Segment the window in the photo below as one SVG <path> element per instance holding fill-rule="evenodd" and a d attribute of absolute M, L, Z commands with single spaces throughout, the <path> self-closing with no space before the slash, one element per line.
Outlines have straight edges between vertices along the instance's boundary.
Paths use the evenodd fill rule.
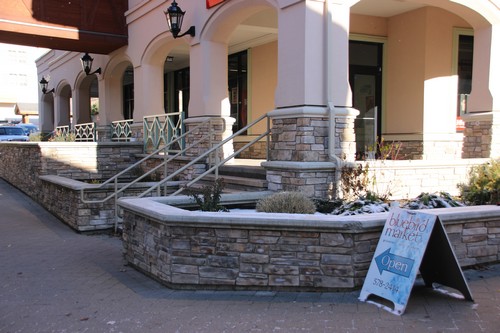
<path fill-rule="evenodd" d="M 132 119 L 134 110 L 134 86 L 133 67 L 129 66 L 125 71 L 123 79 L 123 115 L 124 119 Z"/>
<path fill-rule="evenodd" d="M 247 51 L 234 54 L 228 56 L 228 79 L 229 97 L 231 109 L 231 117 L 236 119 L 233 129 L 233 133 L 247 125 L 247 103 L 248 105 L 247 96 L 247 59 L 248 61 Z"/>

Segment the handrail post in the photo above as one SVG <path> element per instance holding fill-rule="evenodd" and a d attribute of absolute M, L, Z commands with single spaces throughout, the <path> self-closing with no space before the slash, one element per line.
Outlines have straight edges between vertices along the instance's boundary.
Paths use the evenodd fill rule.
<path fill-rule="evenodd" d="M 165 147 L 164 154 L 164 173 L 163 178 L 167 178 L 168 176 L 168 161 L 167 154 L 167 150 Z M 167 182 L 165 182 L 164 189 L 164 195 L 168 194 L 167 193 Z"/>
<path fill-rule="evenodd" d="M 116 195 L 114 197 L 115 216 L 115 234 L 117 233 L 118 225 L 119 214 L 118 209 L 118 177 L 116 177 L 114 183 L 114 190 Z"/>
<path fill-rule="evenodd" d="M 209 146 L 208 148 L 209 150 L 212 149 L 213 145 L 213 132 L 214 134 L 212 123 L 212 119 L 209 119 Z M 212 166 L 213 156 L 213 151 L 212 154 L 209 154 L 209 158 L 208 165 L 211 166 Z"/>
<path fill-rule="evenodd" d="M 266 160 L 269 161 L 270 155 L 270 143 L 271 127 L 271 123 L 270 118 L 267 114 L 267 130 L 268 134 L 266 137 Z"/>

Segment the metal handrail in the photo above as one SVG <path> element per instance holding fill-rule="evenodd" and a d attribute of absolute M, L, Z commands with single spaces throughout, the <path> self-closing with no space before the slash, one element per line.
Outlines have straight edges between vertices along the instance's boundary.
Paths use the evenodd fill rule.
<path fill-rule="evenodd" d="M 140 160 L 96 187 L 92 190 L 101 189 L 111 183 L 114 183 L 114 192 L 102 199 L 96 200 L 85 200 L 85 188 L 80 190 L 80 198 L 83 203 L 103 203 L 113 198 L 115 199 L 115 232 L 116 230 L 119 217 L 118 208 L 118 199 L 120 194 L 157 170 L 163 167 L 165 171 L 163 179 L 135 197 L 143 197 L 151 193 L 156 190 L 158 195 L 161 195 L 162 186 L 164 186 L 164 192 L 167 196 L 167 183 L 180 174 L 195 164 L 205 159 L 212 160 L 211 155 L 215 153 L 215 163 L 208 168 L 205 172 L 189 182 L 184 186 L 168 196 L 177 195 L 185 189 L 215 170 L 218 179 L 218 168 L 225 163 L 264 137 L 267 137 L 267 160 L 269 157 L 270 117 L 265 114 L 212 147 L 212 139 L 214 135 L 223 133 L 225 129 L 225 120 L 222 118 L 223 124 L 221 132 L 215 132 L 212 125 L 212 119 L 209 119 L 209 131 L 204 135 L 187 147 L 172 155 L 168 155 L 170 145 L 184 139 L 187 136 L 197 131 L 207 123 L 202 123 L 174 139 L 165 146 L 157 149 Z M 267 119 L 267 130 L 226 158 L 219 160 L 219 150 L 227 143 L 262 121 L 263 119 Z M 163 151 L 164 161 L 129 183 L 118 188 L 118 179 L 154 156 L 160 155 Z M 167 175 L 167 164 L 171 161 L 185 154 L 186 151 L 196 147 L 201 143 L 208 140 L 211 147 L 202 154 L 194 158 L 182 167 Z"/>
<path fill-rule="evenodd" d="M 114 198 L 115 200 L 115 232 L 117 229 L 117 223 L 119 218 L 117 201 L 120 194 L 143 179 L 162 167 L 165 167 L 165 173 L 167 168 L 167 163 L 184 154 L 188 150 L 209 139 L 215 134 L 211 125 L 212 120 L 210 118 L 209 123 L 210 131 L 199 139 L 195 141 L 189 146 L 174 155 L 168 155 L 168 145 L 164 147 L 159 148 L 132 165 L 107 180 L 96 187 L 93 187 L 93 190 L 97 190 L 102 189 L 111 183 L 114 183 L 114 192 L 104 198 L 96 200 L 87 200 L 85 197 L 85 188 L 80 189 L 80 199 L 82 203 L 93 204 L 104 203 Z M 162 152 L 165 157 L 164 161 L 144 174 L 138 177 L 131 182 L 123 185 L 118 189 L 118 181 L 120 177 L 128 173 L 132 170 L 136 168 L 145 161 L 150 159 L 154 156 L 160 155 Z M 184 140 L 186 136 L 195 132 L 205 125 L 205 122 L 193 128 L 189 131 L 174 139 L 170 144 L 174 143 L 181 140 Z M 171 180 L 172 176 L 168 179 Z M 165 188 L 165 194 L 166 192 L 166 186 Z"/>
<path fill-rule="evenodd" d="M 168 195 L 173 196 L 179 194 L 186 188 L 192 185 L 213 171 L 215 171 L 216 179 L 218 178 L 218 168 L 237 155 L 264 137 L 267 136 L 267 159 L 269 159 L 269 145 L 270 123 L 270 117 L 266 114 L 234 133 L 230 136 L 208 150 L 181 168 L 177 170 L 138 196 L 138 197 L 142 197 L 150 193 L 155 189 L 158 188 L 188 168 L 211 154 L 215 153 L 216 159 L 215 157 L 216 163 L 202 174 L 198 176 L 194 179 L 187 183 L 185 187 L 178 190 Z M 219 156 L 219 150 L 227 143 L 232 140 L 237 136 L 240 135 L 266 118 L 267 118 L 267 130 L 224 159 L 220 161 L 217 161 Z"/>
<path fill-rule="evenodd" d="M 102 183 L 97 187 L 92 189 L 100 189 L 109 184 L 113 182 L 116 183 L 119 178 L 134 169 L 147 160 L 151 159 L 154 156 L 161 155 L 159 154 L 167 148 L 165 147 L 161 147 L 144 157 L 138 161 Z M 121 193 L 125 189 L 136 183 L 151 174 L 162 166 L 163 163 L 152 169 L 144 174 L 140 176 L 135 180 L 125 185 L 117 192 Z M 83 203 L 102 203 L 107 201 L 116 195 L 115 193 L 111 194 L 104 198 L 99 200 L 94 200 L 90 201 L 85 199 L 84 194 L 85 189 L 81 189 L 81 199 Z M 200 124 L 172 141 L 172 142 L 184 139 L 188 135 L 202 127 L 205 124 Z M 195 145 L 200 143 L 207 139 L 209 135 L 214 135 L 210 133 L 205 135 L 200 139 L 196 141 L 191 145 L 184 150 L 190 149 Z M 180 156 L 184 151 L 175 154 L 170 157 L 165 160 L 167 161 L 172 160 Z M 163 154 L 166 156 L 170 156 L 167 154 Z"/>

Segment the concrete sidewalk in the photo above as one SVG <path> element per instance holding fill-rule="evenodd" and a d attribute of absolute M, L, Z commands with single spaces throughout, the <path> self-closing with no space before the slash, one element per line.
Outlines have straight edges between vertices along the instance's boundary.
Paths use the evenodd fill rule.
<path fill-rule="evenodd" d="M 13 187 L 0 179 L 0 332 L 232 332 L 468 332 L 500 332 L 500 265 L 493 265 L 481 270 L 467 270 L 465 273 L 476 304 L 447 296 L 425 288 L 417 281 L 404 315 L 396 316 L 373 305 L 357 301 L 360 291 L 333 293 L 183 291 L 170 290 L 123 264 L 121 253 L 121 243 L 118 238 L 105 235 L 82 235 L 76 233 Z"/>

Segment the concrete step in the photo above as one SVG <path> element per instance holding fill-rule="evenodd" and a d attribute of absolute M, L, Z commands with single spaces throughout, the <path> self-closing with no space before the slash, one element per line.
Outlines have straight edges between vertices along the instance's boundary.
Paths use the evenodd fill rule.
<path fill-rule="evenodd" d="M 267 180 L 263 179 L 250 178 L 246 177 L 233 176 L 219 173 L 219 178 L 223 178 L 225 186 L 224 188 L 224 192 L 232 192 L 232 190 L 247 191 L 259 191 L 268 189 L 268 184 Z M 214 174 L 211 174 L 204 177 L 203 180 L 205 184 L 213 183 L 216 179 Z"/>
<path fill-rule="evenodd" d="M 266 180 L 266 171 L 263 167 L 255 165 L 241 165 L 227 164 L 219 167 L 219 175 L 230 176 L 250 178 L 257 179 L 261 179 Z"/>

